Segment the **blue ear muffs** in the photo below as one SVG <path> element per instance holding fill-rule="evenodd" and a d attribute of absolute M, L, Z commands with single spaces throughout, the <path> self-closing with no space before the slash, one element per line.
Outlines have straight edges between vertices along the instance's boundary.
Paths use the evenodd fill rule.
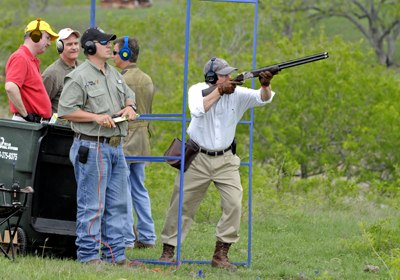
<path fill-rule="evenodd" d="M 119 54 L 120 58 L 124 61 L 128 61 L 130 58 L 132 54 L 130 49 L 128 47 L 128 41 L 129 37 L 128 36 L 124 36 L 124 46 L 119 52 Z"/>

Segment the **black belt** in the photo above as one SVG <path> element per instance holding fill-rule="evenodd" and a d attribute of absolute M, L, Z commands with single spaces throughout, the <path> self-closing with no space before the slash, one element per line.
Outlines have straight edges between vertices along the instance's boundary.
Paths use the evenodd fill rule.
<path fill-rule="evenodd" d="M 94 141 L 96 142 L 98 141 L 102 143 L 110 143 L 110 140 L 114 139 L 115 143 L 113 143 L 112 142 L 113 146 L 118 146 L 120 142 L 121 137 L 113 137 L 109 138 L 105 137 L 89 136 L 89 135 L 75 133 L 75 137 L 82 140 Z"/>
<path fill-rule="evenodd" d="M 200 152 L 210 156 L 218 156 L 222 155 L 226 152 L 230 150 L 231 150 L 231 146 L 230 146 L 224 150 L 216 151 L 209 151 L 204 149 L 200 147 Z"/>

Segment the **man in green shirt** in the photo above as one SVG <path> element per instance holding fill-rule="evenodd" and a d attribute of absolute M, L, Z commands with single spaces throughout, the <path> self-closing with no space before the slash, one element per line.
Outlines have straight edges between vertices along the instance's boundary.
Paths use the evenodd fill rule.
<path fill-rule="evenodd" d="M 65 28 L 58 33 L 59 37 L 57 38 L 56 47 L 59 54 L 60 54 L 60 58 L 52 64 L 43 72 L 42 76 L 44 85 L 49 96 L 52 104 L 52 114 L 57 113 L 58 105 L 61 93 L 63 88 L 64 82 L 64 77 L 82 63 L 82 61 L 78 60 L 79 52 L 79 40 L 78 40 L 81 36 L 80 32 L 69 28 Z"/>
<path fill-rule="evenodd" d="M 145 175 L 145 162 L 128 161 L 128 215 L 126 223 L 124 225 L 125 245 L 127 249 L 139 248 L 154 248 L 156 239 L 154 224 L 151 214 L 151 206 L 148 191 L 144 185 Z M 136 94 L 136 102 L 138 113 L 143 114 L 152 114 L 152 103 L 154 95 L 154 88 L 151 77 L 141 71 L 136 64 L 139 53 L 139 41 L 135 38 L 126 36 L 115 39 L 114 43 L 113 60 L 116 66 L 122 70 L 122 74 L 127 84 Z M 151 156 L 150 150 L 149 135 L 154 133 L 152 126 L 147 120 L 137 120 L 128 124 L 129 133 L 127 137 L 123 138 L 123 147 L 125 156 Z M 135 237 L 132 203 L 137 215 L 137 221 L 136 226 L 139 234 Z"/>
<path fill-rule="evenodd" d="M 63 90 L 59 101 L 58 112 L 59 116 L 72 122 L 71 127 L 75 134 L 74 141 L 70 151 L 70 159 L 74 167 L 74 172 L 78 187 L 77 192 L 77 257 L 80 262 L 90 264 L 97 264 L 102 263 L 99 254 L 100 241 L 107 244 L 100 247 L 107 262 L 122 265 L 132 264 L 125 256 L 124 234 L 122 226 L 125 222 L 127 215 L 127 167 L 121 143 L 121 138 L 127 135 L 128 125 L 126 121 L 114 123 L 112 116 L 119 115 L 129 121 L 136 120 L 135 94 L 126 84 L 121 74 L 105 62 L 111 57 L 111 41 L 117 37 L 113 34 L 106 34 L 100 27 L 92 27 L 85 31 L 81 38 L 81 44 L 87 57 L 85 62 L 66 76 Z M 133 267 L 141 264 L 133 263 Z"/>

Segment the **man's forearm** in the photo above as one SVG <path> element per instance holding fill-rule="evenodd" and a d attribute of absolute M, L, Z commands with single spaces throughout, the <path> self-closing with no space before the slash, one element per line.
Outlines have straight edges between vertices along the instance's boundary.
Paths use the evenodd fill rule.
<path fill-rule="evenodd" d="M 19 88 L 15 83 L 11 82 L 7 82 L 5 85 L 5 88 L 7 92 L 8 97 L 15 108 L 19 113 L 20 114 L 25 117 L 28 114 L 22 100 Z"/>
<path fill-rule="evenodd" d="M 271 85 L 267 86 L 269 87 L 263 88 L 262 86 L 261 91 L 261 98 L 263 102 L 268 101 L 271 97 L 272 93 L 271 92 Z"/>
<path fill-rule="evenodd" d="M 208 95 L 203 99 L 203 103 L 204 111 L 207 112 L 212 106 L 221 96 L 219 93 L 219 91 L 217 87 L 213 92 Z"/>
<path fill-rule="evenodd" d="M 75 112 L 67 115 L 61 116 L 58 117 L 62 118 L 75 122 L 91 122 L 96 120 L 96 118 L 97 114 L 86 112 L 80 109 Z"/>
<path fill-rule="evenodd" d="M 115 128 L 116 126 L 112 119 L 109 115 L 104 115 L 92 113 L 87 112 L 80 109 L 73 113 L 67 114 L 69 115 L 60 116 L 60 118 L 64 118 L 73 122 L 95 122 L 101 126 L 105 127 L 106 128 L 111 128 L 111 127 Z M 136 116 L 137 115 L 133 113 L 134 117 L 133 120 Z M 132 110 L 134 113 L 133 109 L 129 109 L 127 110 Z M 119 112 L 121 112 L 126 109 L 124 109 Z"/>

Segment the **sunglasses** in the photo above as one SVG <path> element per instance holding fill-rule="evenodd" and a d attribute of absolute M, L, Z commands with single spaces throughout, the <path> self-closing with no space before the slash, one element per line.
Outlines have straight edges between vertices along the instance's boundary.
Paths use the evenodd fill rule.
<path fill-rule="evenodd" d="M 113 55 L 116 55 L 120 53 L 114 50 L 113 53 Z"/>
<path fill-rule="evenodd" d="M 94 43 L 98 43 L 104 46 L 105 46 L 111 41 L 94 41 Z"/>

